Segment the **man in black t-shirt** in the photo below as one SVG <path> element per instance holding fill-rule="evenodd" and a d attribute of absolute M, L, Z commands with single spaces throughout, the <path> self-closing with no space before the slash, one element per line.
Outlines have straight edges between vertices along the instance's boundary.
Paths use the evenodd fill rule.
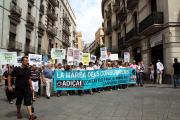
<path fill-rule="evenodd" d="M 11 86 L 11 77 L 16 77 L 16 81 L 15 83 L 17 95 L 17 99 L 16 103 L 17 107 L 17 116 L 20 120 L 22 118 L 20 110 L 21 108 L 22 101 L 24 98 L 24 103 L 27 107 L 29 114 L 29 120 L 33 120 L 37 118 L 37 117 L 32 114 L 31 108 L 32 92 L 33 90 L 31 78 L 30 75 L 31 77 L 31 72 L 29 68 L 27 68 L 28 60 L 28 58 L 23 56 L 21 60 L 22 64 L 20 67 L 16 68 L 12 71 L 11 75 L 8 76 L 8 87 L 9 91 L 12 91 L 13 93 L 13 88 Z"/>
<path fill-rule="evenodd" d="M 176 57 L 174 60 L 174 62 L 172 70 L 171 76 L 173 76 L 174 82 L 174 88 L 177 88 L 177 80 L 180 85 L 180 82 L 179 78 L 180 70 L 180 64 L 177 59 Z"/>

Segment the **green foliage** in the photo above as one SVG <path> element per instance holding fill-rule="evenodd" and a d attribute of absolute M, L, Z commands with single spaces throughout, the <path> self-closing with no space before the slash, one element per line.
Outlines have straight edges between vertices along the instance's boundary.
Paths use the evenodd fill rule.
<path fill-rule="evenodd" d="M 100 48 L 104 47 L 106 46 L 102 45 L 99 44 L 95 49 L 95 55 L 97 59 L 100 58 L 101 54 L 100 56 Z"/>

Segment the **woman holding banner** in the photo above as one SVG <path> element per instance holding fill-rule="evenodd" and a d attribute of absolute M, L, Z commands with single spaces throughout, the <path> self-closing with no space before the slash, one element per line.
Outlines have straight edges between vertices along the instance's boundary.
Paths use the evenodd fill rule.
<path fill-rule="evenodd" d="M 93 63 L 94 62 L 89 62 L 89 67 L 86 68 L 86 71 L 93 70 L 94 70 Z M 89 89 L 90 94 L 93 95 L 92 89 Z"/>
<path fill-rule="evenodd" d="M 107 69 L 112 69 L 111 64 L 111 62 L 108 62 L 106 68 Z M 109 90 L 112 91 L 112 86 L 109 86 Z"/>

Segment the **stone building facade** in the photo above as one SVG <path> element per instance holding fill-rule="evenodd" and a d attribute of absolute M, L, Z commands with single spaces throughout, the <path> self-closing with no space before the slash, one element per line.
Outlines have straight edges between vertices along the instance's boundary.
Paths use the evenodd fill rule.
<path fill-rule="evenodd" d="M 108 51 L 114 53 L 118 53 L 120 59 L 124 57 L 123 52 L 130 52 L 130 61 L 134 60 L 139 61 L 143 60 L 146 67 L 145 74 L 145 80 L 149 80 L 149 71 L 148 67 L 151 60 L 156 66 L 157 59 L 161 60 L 165 67 L 163 75 L 163 83 L 172 83 L 172 78 L 170 77 L 172 68 L 173 60 L 175 57 L 180 58 L 180 27 L 180 0 L 102 0 L 102 15 L 104 19 L 104 23 L 103 23 L 105 31 L 105 45 L 108 49 Z"/>

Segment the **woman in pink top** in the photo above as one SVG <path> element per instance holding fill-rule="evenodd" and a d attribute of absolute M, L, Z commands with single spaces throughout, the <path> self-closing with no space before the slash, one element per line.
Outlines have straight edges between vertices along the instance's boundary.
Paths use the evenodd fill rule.
<path fill-rule="evenodd" d="M 130 68 L 136 69 L 137 72 L 138 65 L 137 67 L 136 62 L 137 61 L 133 60 L 133 64 L 130 65 Z M 131 88 L 133 86 L 134 88 L 134 85 L 131 85 Z M 136 77 L 137 79 L 137 76 Z"/>

